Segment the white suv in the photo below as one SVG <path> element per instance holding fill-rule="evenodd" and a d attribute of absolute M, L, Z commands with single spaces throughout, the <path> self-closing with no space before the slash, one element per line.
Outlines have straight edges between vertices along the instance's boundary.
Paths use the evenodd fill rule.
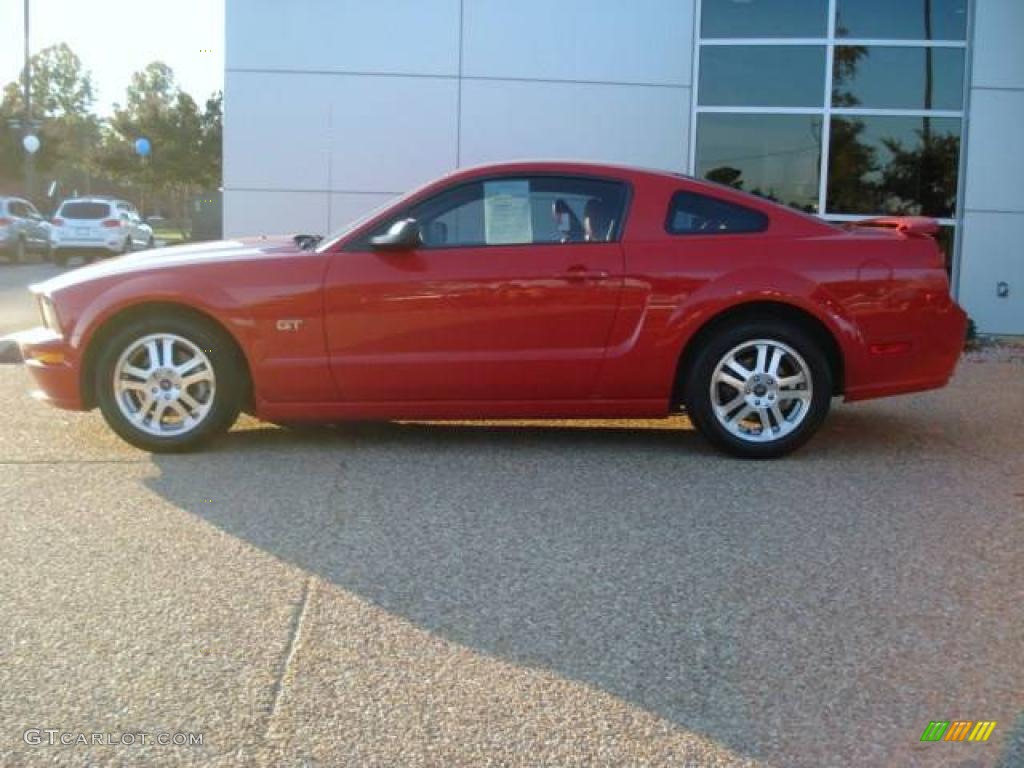
<path fill-rule="evenodd" d="M 82 252 L 86 261 L 91 261 L 95 255 L 106 256 L 127 253 L 137 249 L 154 247 L 153 229 L 142 220 L 134 206 L 126 201 L 99 197 L 67 199 L 62 203 L 52 219 L 52 249 L 54 262 L 64 265 L 72 253 Z"/>

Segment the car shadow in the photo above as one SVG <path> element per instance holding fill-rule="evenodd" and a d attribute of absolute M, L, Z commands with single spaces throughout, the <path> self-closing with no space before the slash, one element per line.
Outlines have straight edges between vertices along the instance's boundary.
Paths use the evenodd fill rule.
<path fill-rule="evenodd" d="M 223 531 L 452 642 L 521 666 L 542 668 L 598 688 L 744 755 L 792 764 L 794 747 L 811 732 L 826 732 L 853 762 L 864 748 L 863 729 L 840 729 L 852 708 L 869 705 L 904 728 L 899 714 L 920 705 L 913 692 L 887 681 L 892 669 L 913 656 L 914 633 L 899 625 L 898 606 L 880 605 L 858 585 L 842 581 L 858 567 L 842 561 L 848 541 L 873 560 L 874 578 L 898 580 L 905 564 L 899 548 L 914 519 L 900 519 L 899 498 L 888 512 L 897 522 L 876 532 L 859 528 L 856 515 L 877 501 L 877 478 L 908 444 L 892 440 L 893 432 L 921 434 L 912 416 L 896 428 L 891 414 L 840 409 L 810 446 L 782 462 L 746 462 L 716 454 L 690 429 L 401 423 L 359 424 L 293 430 L 260 425 L 235 430 L 207 454 L 153 457 L 160 473 L 145 482 L 162 497 Z M 891 625 L 867 617 L 892 610 Z"/>

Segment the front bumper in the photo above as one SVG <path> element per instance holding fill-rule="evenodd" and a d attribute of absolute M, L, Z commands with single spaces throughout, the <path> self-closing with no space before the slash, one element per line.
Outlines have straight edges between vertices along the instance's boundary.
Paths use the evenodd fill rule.
<path fill-rule="evenodd" d="M 32 393 L 33 397 L 59 408 L 70 410 L 86 410 L 81 395 L 79 367 L 77 355 L 62 336 L 44 327 L 39 327 L 15 335 L 26 367 L 36 386 Z"/>

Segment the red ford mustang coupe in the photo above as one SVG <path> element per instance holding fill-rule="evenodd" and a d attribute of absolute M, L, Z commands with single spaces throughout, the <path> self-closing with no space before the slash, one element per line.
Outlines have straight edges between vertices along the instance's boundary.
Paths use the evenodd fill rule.
<path fill-rule="evenodd" d="M 966 316 L 951 298 L 932 219 L 892 217 L 841 227 L 723 186 L 665 172 L 578 163 L 513 163 L 461 170 L 421 188 L 326 239 L 310 236 L 247 239 L 170 248 L 120 258 L 64 274 L 34 287 L 45 325 L 21 337 L 22 354 L 44 400 L 75 411 L 98 406 L 112 429 L 129 443 L 154 452 L 189 449 L 230 428 L 241 409 L 279 423 L 360 419 L 662 418 L 684 408 L 699 431 L 724 451 L 747 457 L 777 457 L 803 444 L 821 424 L 835 395 L 851 401 L 942 387 L 952 374 L 964 339 Z"/>

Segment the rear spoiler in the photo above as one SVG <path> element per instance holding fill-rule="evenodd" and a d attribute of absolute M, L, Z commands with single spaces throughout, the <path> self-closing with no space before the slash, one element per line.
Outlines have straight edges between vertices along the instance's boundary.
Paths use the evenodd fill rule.
<path fill-rule="evenodd" d="M 893 229 L 900 233 L 910 237 L 934 236 L 939 230 L 939 224 L 934 218 L 918 216 L 892 216 L 867 219 L 859 221 L 850 222 L 845 225 L 847 229 L 869 227 Z"/>

